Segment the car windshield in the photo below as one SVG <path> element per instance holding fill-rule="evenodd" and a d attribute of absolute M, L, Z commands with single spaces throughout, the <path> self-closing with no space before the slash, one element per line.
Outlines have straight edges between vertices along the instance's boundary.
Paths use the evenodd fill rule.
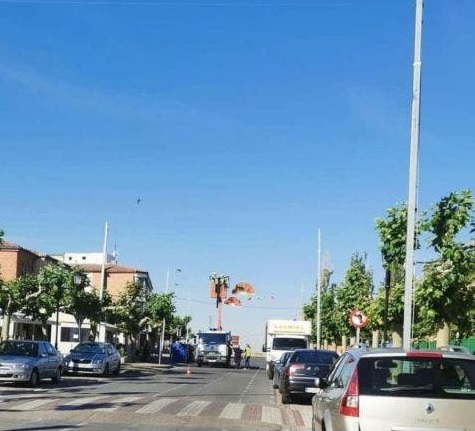
<path fill-rule="evenodd" d="M 36 343 L 24 341 L 5 341 L 0 344 L 0 355 L 26 356 L 27 357 L 38 357 L 38 344 Z"/>
<path fill-rule="evenodd" d="M 226 344 L 227 336 L 226 334 L 220 333 L 203 333 L 199 335 L 199 340 L 205 344 Z"/>
<path fill-rule="evenodd" d="M 272 344 L 273 349 L 278 350 L 293 350 L 297 349 L 306 348 L 307 346 L 307 342 L 305 339 L 293 338 L 288 338 L 282 337 L 280 338 L 275 338 L 273 341 L 273 346 Z"/>
<path fill-rule="evenodd" d="M 447 358 L 421 357 L 413 358 L 407 357 L 377 358 L 369 357 L 360 359 L 358 366 L 358 373 L 360 389 L 360 394 L 365 395 L 417 396 L 426 395 L 437 398 L 460 398 L 475 399 L 475 361 L 461 358 Z"/>
<path fill-rule="evenodd" d="M 81 343 L 83 344 L 79 344 L 72 350 L 76 353 L 105 353 L 106 349 L 105 345 L 100 344 L 96 343 Z"/>

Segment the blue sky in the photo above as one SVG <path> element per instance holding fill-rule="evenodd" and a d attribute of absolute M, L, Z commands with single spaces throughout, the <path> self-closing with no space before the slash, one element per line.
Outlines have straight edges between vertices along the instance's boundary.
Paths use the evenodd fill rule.
<path fill-rule="evenodd" d="M 45 253 L 102 251 L 105 221 L 110 223 L 108 250 L 118 249 L 120 263 L 148 270 L 156 291 L 164 291 L 167 271 L 175 275 L 170 287 L 176 290 L 178 310 L 192 315 L 194 331 L 216 322 L 214 303 L 208 296 L 208 277 L 213 272 L 228 274 L 232 285 L 245 280 L 253 284 L 258 294 L 240 308 L 224 307 L 223 325 L 257 348 L 262 343 L 264 323 L 267 318 L 296 318 L 300 306 L 314 292 L 317 268 L 317 230 L 322 230 L 322 261 L 334 270 L 333 281 L 341 282 L 354 252 L 366 252 L 377 284 L 383 279 L 374 218 L 384 217 L 386 209 L 407 200 L 415 0 L 214 1 L 67 0 L 61 1 L 0 1 L 0 135 L 2 167 L 0 171 L 0 225 L 9 240 Z M 473 187 L 475 183 L 473 132 L 475 77 L 475 2 L 458 0 L 425 0 L 423 27 L 421 133 L 418 202 L 423 210 L 453 190 Z"/>

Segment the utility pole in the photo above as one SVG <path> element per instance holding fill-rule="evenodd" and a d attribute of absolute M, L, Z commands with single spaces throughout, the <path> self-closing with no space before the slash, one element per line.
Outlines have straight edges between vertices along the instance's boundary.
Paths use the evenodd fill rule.
<path fill-rule="evenodd" d="M 316 281 L 317 296 L 316 322 L 317 341 L 316 344 L 317 349 L 320 349 L 321 345 L 321 230 L 319 227 L 318 231 L 317 264 L 317 283 Z"/>
<path fill-rule="evenodd" d="M 407 214 L 406 254 L 405 265 L 405 284 L 404 307 L 403 338 L 403 348 L 408 350 L 411 348 L 412 330 L 413 283 L 414 277 L 414 257 L 415 235 L 416 207 L 418 166 L 420 111 L 421 57 L 422 21 L 423 0 L 416 0 L 414 57 L 413 73 L 412 109 L 411 126 L 410 158 L 409 177 L 409 184 Z"/>
<path fill-rule="evenodd" d="M 108 233 L 109 225 L 107 221 L 105 223 L 104 238 L 103 247 L 102 260 L 101 275 L 100 296 L 99 296 L 101 301 L 103 298 L 104 292 L 106 288 L 106 277 L 105 268 L 107 261 L 107 247 Z"/>

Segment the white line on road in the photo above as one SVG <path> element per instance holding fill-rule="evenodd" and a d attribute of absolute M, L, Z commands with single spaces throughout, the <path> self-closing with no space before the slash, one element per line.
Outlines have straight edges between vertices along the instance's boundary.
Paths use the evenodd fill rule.
<path fill-rule="evenodd" d="M 194 401 L 187 405 L 177 413 L 177 416 L 198 416 L 207 406 L 211 404 L 211 402 L 209 401 L 204 401 L 196 400 L 198 401 Z"/>
<path fill-rule="evenodd" d="M 135 412 L 140 414 L 147 413 L 155 413 L 159 411 L 168 405 L 172 403 L 177 401 L 177 399 L 175 398 L 164 398 L 157 400 L 150 403 L 142 407 Z"/>
<path fill-rule="evenodd" d="M 220 418 L 235 419 L 240 419 L 244 410 L 245 406 L 245 404 L 241 403 L 229 403 L 224 408 L 219 416 Z"/>

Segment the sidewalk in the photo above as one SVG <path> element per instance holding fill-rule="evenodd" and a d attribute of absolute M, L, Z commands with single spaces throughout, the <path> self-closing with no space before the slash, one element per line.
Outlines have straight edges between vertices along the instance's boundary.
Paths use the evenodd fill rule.
<path fill-rule="evenodd" d="M 130 360 L 122 364 L 123 369 L 149 370 L 152 371 L 164 371 L 169 370 L 173 368 L 181 368 L 191 366 L 191 364 L 181 363 L 171 363 L 169 354 L 163 354 L 160 364 L 158 362 L 158 358 L 154 358 L 150 361 L 143 361 L 139 359 L 134 360 Z"/>

